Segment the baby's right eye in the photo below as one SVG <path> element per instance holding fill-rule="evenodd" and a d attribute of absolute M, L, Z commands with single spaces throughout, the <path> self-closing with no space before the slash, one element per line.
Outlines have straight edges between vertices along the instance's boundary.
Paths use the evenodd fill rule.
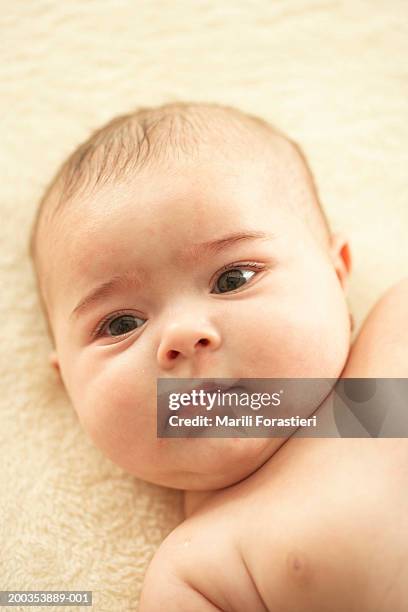
<path fill-rule="evenodd" d="M 145 320 L 128 313 L 123 315 L 119 315 L 117 314 L 113 316 L 110 315 L 103 320 L 102 321 L 95 332 L 95 337 L 100 337 L 107 331 L 112 332 L 107 337 L 115 337 L 124 335 L 140 327 L 144 324 Z M 141 322 L 140 325 L 135 325 L 135 321 Z"/>

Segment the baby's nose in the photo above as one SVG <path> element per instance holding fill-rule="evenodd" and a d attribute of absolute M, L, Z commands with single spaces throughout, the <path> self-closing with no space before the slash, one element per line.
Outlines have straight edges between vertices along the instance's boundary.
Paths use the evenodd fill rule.
<path fill-rule="evenodd" d="M 204 350 L 216 350 L 220 345 L 221 341 L 219 333 L 214 328 L 211 324 L 197 321 L 192 321 L 189 323 L 174 323 L 165 329 L 158 351 L 157 357 L 160 365 L 164 369 L 172 367 L 174 363 L 183 358 L 191 359 L 195 357 Z"/>

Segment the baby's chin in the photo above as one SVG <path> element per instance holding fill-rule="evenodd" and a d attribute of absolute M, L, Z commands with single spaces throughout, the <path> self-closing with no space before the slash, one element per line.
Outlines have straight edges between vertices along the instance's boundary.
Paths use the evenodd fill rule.
<path fill-rule="evenodd" d="M 170 441 L 177 447 L 172 449 L 177 455 L 177 469 L 169 473 L 162 473 L 160 477 L 161 481 L 156 483 L 169 487 L 194 491 L 205 491 L 221 489 L 238 483 L 251 475 L 259 468 L 275 453 L 286 439 L 280 438 L 205 438 L 174 439 Z"/>

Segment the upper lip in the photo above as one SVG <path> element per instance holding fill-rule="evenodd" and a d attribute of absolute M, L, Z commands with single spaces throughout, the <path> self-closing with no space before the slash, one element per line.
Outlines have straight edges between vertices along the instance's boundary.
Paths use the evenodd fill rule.
<path fill-rule="evenodd" d="M 214 391 L 218 390 L 222 391 L 226 391 L 230 389 L 238 383 L 239 379 L 235 379 L 231 382 L 222 382 L 224 381 L 217 382 L 213 379 L 214 380 L 205 380 L 207 381 L 202 383 L 194 386 L 183 391 L 184 393 L 191 392 L 195 390 Z"/>
<path fill-rule="evenodd" d="M 226 391 L 234 386 L 236 386 L 240 379 L 197 379 L 193 380 L 193 383 L 183 385 L 177 382 L 174 378 L 172 381 L 171 389 L 169 388 L 159 394 L 159 397 L 166 395 L 171 392 L 186 393 L 190 393 L 195 390 L 213 391 L 217 390 Z"/>

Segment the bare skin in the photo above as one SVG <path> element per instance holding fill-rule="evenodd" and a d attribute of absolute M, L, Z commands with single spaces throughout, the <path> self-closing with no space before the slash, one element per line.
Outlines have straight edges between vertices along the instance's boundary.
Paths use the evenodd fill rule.
<path fill-rule="evenodd" d="M 408 598 L 407 534 L 408 530 L 408 444 L 406 439 L 362 439 L 298 438 L 292 437 L 265 463 L 253 474 L 236 484 L 221 490 L 186 493 L 186 520 L 168 536 L 156 554 L 147 572 L 139 612 L 173 611 L 204 612 L 214 610 L 237 612 L 257 611 L 302 612 L 404 612 Z M 351 349 L 341 377 L 408 377 L 408 332 L 406 321 L 408 306 L 408 278 L 390 289 L 372 309 Z M 319 410 L 329 410 L 329 399 Z"/>

